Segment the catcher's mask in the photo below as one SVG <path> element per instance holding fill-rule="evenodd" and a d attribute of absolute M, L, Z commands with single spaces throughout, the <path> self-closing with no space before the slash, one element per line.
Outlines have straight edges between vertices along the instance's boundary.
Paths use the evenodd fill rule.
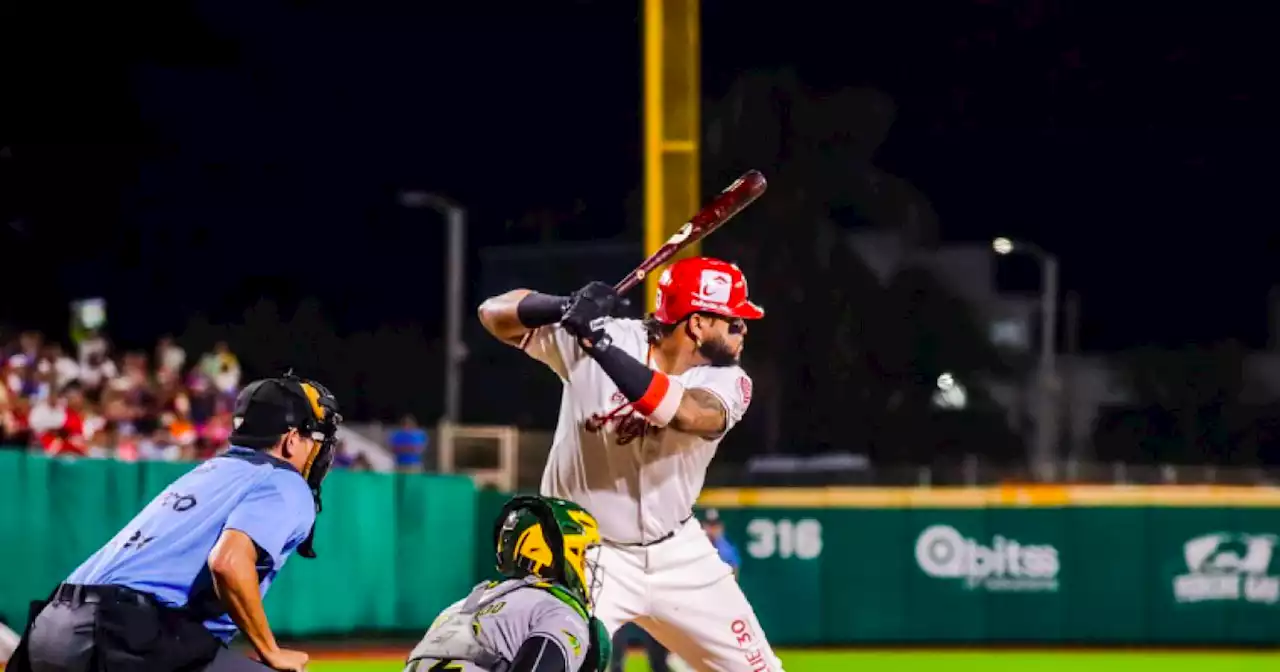
<path fill-rule="evenodd" d="M 266 451 L 276 445 L 284 434 L 294 429 L 302 436 L 313 440 L 315 445 L 300 473 L 312 491 L 317 513 L 321 510 L 321 485 L 333 462 L 337 428 L 342 420 L 336 400 L 330 391 L 319 383 L 297 377 L 291 370 L 282 377 L 255 381 L 242 390 L 236 400 L 230 442 L 234 445 Z M 314 558 L 314 527 L 297 551 L 304 557 Z"/>
<path fill-rule="evenodd" d="M 579 505 L 566 500 L 534 496 L 517 496 L 506 503 L 496 521 L 494 529 L 497 569 L 505 577 L 518 579 L 530 575 L 540 577 L 559 586 L 590 615 L 593 610 L 601 579 L 596 563 L 601 541 L 597 523 L 593 516 Z"/>

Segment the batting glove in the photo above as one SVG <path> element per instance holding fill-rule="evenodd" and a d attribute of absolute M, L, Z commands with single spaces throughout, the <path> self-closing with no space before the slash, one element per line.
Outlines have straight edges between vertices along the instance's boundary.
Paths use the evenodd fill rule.
<path fill-rule="evenodd" d="M 592 281 L 571 295 L 567 306 L 561 319 L 561 325 L 570 333 L 579 339 L 587 349 L 607 347 L 609 339 L 603 328 L 604 320 L 610 317 L 619 304 L 619 296 L 610 285 L 597 281 Z"/>

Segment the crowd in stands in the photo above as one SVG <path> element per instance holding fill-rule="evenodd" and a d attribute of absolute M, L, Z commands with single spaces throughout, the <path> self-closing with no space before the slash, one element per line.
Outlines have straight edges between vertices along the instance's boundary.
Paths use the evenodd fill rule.
<path fill-rule="evenodd" d="M 151 353 L 139 351 L 114 352 L 107 337 L 90 332 L 70 350 L 36 332 L 27 331 L 0 343 L 0 448 L 31 448 L 52 456 L 78 456 L 127 460 L 195 460 L 208 458 L 227 446 L 235 397 L 241 383 L 241 369 L 237 359 L 224 342 L 194 360 L 171 338 L 162 338 Z"/>

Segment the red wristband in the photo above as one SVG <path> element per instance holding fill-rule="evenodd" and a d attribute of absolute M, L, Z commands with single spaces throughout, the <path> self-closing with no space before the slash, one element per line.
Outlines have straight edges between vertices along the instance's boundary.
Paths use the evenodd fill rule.
<path fill-rule="evenodd" d="M 632 403 L 632 407 L 656 426 L 664 427 L 671 421 L 679 407 L 684 391 L 683 386 L 677 381 L 673 380 L 661 371 L 654 371 L 650 384 L 641 398 Z"/>

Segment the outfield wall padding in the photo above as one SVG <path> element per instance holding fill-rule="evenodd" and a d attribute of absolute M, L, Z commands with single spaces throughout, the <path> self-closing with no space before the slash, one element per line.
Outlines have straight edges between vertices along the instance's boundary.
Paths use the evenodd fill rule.
<path fill-rule="evenodd" d="M 742 558 L 740 581 L 774 645 L 951 644 L 1265 645 L 1280 642 L 1280 492 L 1253 488 L 1076 488 L 1013 489 L 894 489 L 860 488 L 708 491 L 701 504 L 717 508 Z M 441 608 L 462 596 L 475 581 L 493 576 L 492 524 L 507 494 L 478 489 L 465 477 L 338 471 L 325 482 L 325 509 L 318 519 L 316 561 L 294 556 L 271 589 L 266 609 L 277 634 L 296 637 L 357 631 L 424 630 Z M 17 451 L 0 451 L 0 605 L 0 613 L 16 630 L 24 627 L 27 601 L 43 596 L 192 464 L 50 459 Z"/>

